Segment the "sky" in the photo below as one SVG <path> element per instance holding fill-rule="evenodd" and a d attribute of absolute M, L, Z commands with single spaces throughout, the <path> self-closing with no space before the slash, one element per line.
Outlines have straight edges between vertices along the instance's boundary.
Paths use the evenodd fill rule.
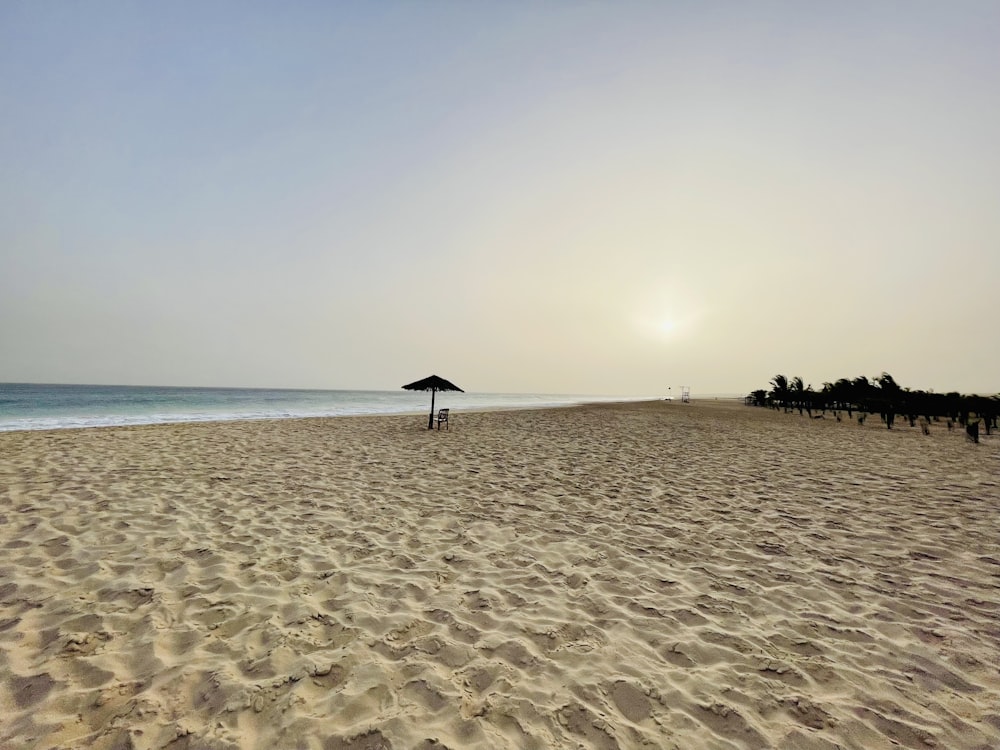
<path fill-rule="evenodd" d="M 2 0 L 0 9 L 0 382 L 390 389 L 435 372 L 471 391 L 646 396 L 750 392 L 780 373 L 812 384 L 889 372 L 904 388 L 1000 393 L 1000 2 L 979 2 L 470 2 L 48 2 Z"/>

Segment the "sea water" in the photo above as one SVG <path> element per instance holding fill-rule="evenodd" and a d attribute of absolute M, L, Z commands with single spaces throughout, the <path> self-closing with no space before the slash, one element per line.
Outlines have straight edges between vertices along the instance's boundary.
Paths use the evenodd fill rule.
<path fill-rule="evenodd" d="M 56 385 L 0 383 L 0 431 L 51 429 L 163 423 L 414 413 L 430 412 L 430 392 L 213 388 L 83 385 Z M 543 394 L 513 394 L 438 392 L 435 397 L 435 409 L 472 410 L 564 406 L 583 403 L 640 399 L 606 396 Z"/>

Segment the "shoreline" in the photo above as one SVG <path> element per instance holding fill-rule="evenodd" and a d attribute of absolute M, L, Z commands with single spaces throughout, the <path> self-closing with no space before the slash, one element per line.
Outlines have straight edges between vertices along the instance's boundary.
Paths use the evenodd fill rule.
<path fill-rule="evenodd" d="M 1000 571 L 995 520 L 1000 505 L 995 440 L 972 447 L 955 434 L 812 420 L 722 401 L 647 401 L 456 413 L 450 431 L 428 431 L 422 413 L 0 432 L 0 745 L 30 748 L 334 748 L 657 747 L 821 750 L 932 746 L 971 750 L 1000 744 L 1000 630 Z"/>
<path fill-rule="evenodd" d="M 413 414 L 429 408 L 429 392 L 426 404 L 420 393 L 400 391 L 318 391 L 281 389 L 183 388 L 18 385 L 5 392 L 5 383 L 0 386 L 0 432 L 157 424 L 174 424 L 320 417 Z M 439 395 L 439 406 L 461 411 L 554 407 L 587 403 L 609 403 L 646 400 L 652 397 L 551 394 L 443 393 Z"/>
<path fill-rule="evenodd" d="M 372 419 L 425 416 L 430 413 L 430 409 L 401 412 L 291 416 L 263 416 L 185 420 L 115 424 L 75 425 L 60 427 L 49 427 L 14 429 L 0 429 L 0 435 L 33 432 L 62 432 L 70 430 L 88 431 L 93 430 L 124 429 L 146 427 L 167 427 L 187 425 L 206 425 L 307 420 Z M 567 409 L 600 404 L 615 405 L 629 403 L 646 403 L 644 399 L 630 400 L 570 403 L 549 405 L 475 406 L 458 409 L 451 407 L 452 415 L 514 411 L 531 411 Z"/>

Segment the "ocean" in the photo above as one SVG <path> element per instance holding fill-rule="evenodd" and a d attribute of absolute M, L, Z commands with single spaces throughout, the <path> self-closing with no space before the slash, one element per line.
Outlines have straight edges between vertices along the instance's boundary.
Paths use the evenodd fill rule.
<path fill-rule="evenodd" d="M 430 392 L 214 388 L 84 385 L 61 385 L 0 383 L 0 431 L 76 428 L 164 423 L 416 413 L 430 412 Z M 470 410 L 564 406 L 583 403 L 642 399 L 612 396 L 438 392 L 435 398 L 435 408 L 450 408 L 456 411 Z"/>

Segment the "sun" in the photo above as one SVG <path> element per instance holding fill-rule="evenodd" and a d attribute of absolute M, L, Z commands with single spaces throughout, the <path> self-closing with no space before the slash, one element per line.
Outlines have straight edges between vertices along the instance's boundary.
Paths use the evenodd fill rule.
<path fill-rule="evenodd" d="M 660 342 L 676 343 L 692 335 L 699 321 L 699 315 L 695 310 L 661 309 L 636 315 L 633 319 L 634 329 L 638 334 L 647 339 Z"/>
<path fill-rule="evenodd" d="M 645 293 L 637 293 L 631 302 L 629 313 L 634 332 L 643 338 L 654 342 L 674 344 L 691 336 L 703 311 L 700 301 L 692 298 L 691 294 L 685 289 L 675 289 L 670 285 L 661 285 L 655 289 L 649 290 Z"/>
<path fill-rule="evenodd" d="M 635 318 L 636 329 L 644 336 L 651 339 L 663 341 L 676 338 L 683 328 L 682 320 L 674 315 L 664 315 L 656 316 L 646 315 Z"/>

